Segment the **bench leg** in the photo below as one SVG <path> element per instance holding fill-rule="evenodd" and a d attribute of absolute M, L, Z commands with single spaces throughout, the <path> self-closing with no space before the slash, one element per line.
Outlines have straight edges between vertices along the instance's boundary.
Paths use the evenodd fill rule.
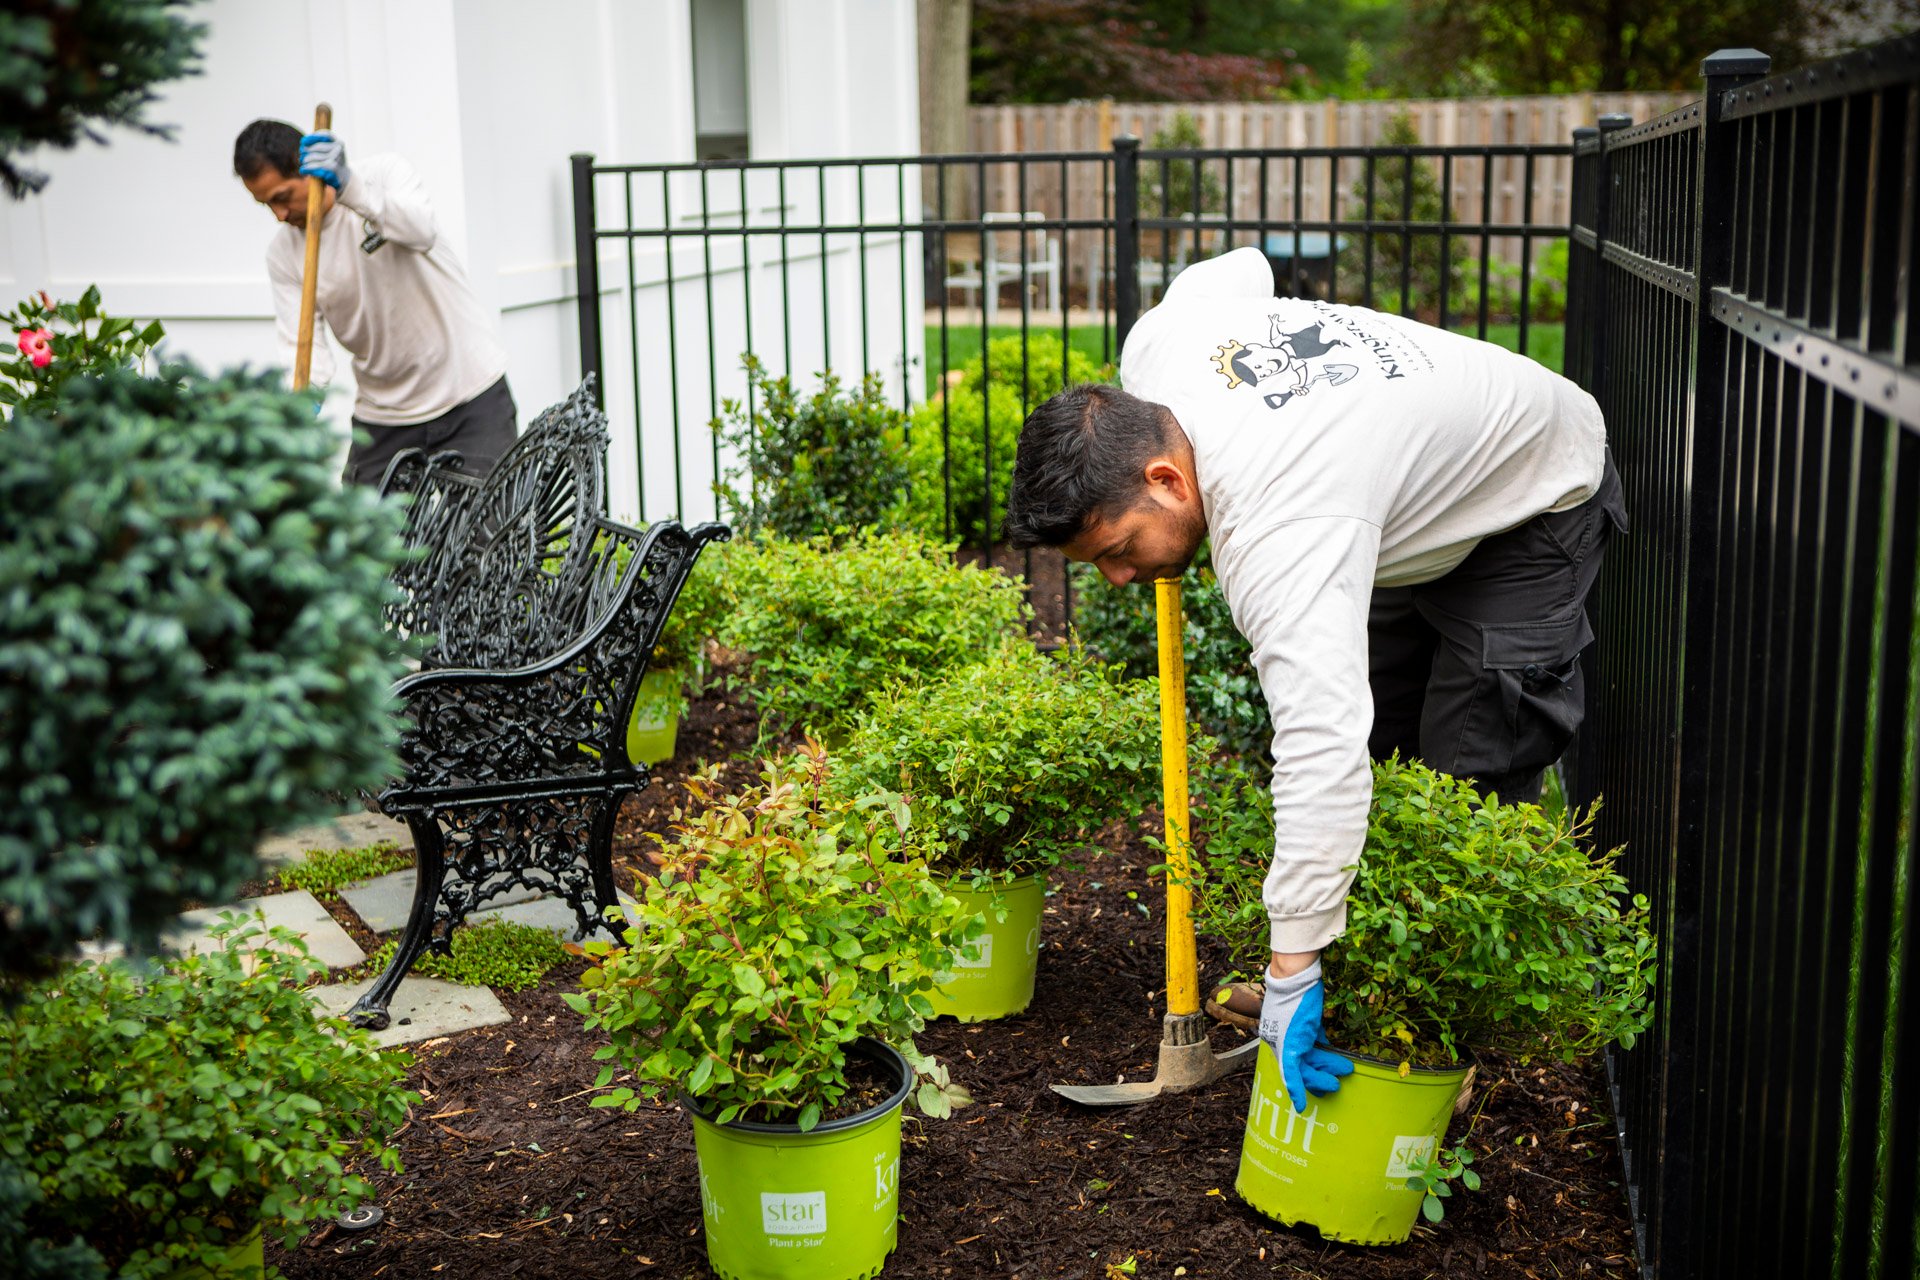
<path fill-rule="evenodd" d="M 406 819 L 414 837 L 416 859 L 416 887 L 408 921 L 389 966 L 348 1012 L 347 1019 L 354 1026 L 372 1030 L 383 1030 L 390 1024 L 389 1001 L 416 961 L 432 941 L 438 903 L 445 874 L 444 841 L 438 823 L 428 814 L 408 814 Z"/>

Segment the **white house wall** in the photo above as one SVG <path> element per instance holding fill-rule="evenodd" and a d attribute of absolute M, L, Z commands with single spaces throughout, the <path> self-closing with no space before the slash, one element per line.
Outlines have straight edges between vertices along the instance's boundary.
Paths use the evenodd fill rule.
<path fill-rule="evenodd" d="M 41 289 L 68 298 L 97 282 L 112 313 L 165 322 L 168 351 L 210 366 L 282 364 L 262 255 L 273 225 L 231 173 L 232 139 L 250 119 L 274 115 L 306 128 L 316 101 L 328 100 L 350 156 L 397 150 L 423 173 L 445 236 L 464 259 L 484 307 L 497 316 L 523 425 L 579 378 L 569 154 L 589 151 L 602 163 L 679 163 L 693 159 L 694 95 L 689 0 L 405 0 L 210 0 L 191 12 L 209 26 L 203 75 L 167 84 L 148 118 L 179 126 L 173 144 L 116 129 L 109 144 L 30 156 L 53 180 L 40 197 L 0 204 L 0 297 Z M 917 146 L 913 5 L 882 0 L 746 0 L 751 133 L 755 159 L 908 154 Z M 635 255 L 635 298 L 628 299 L 625 246 L 605 241 L 600 254 L 614 513 L 629 519 L 673 515 L 674 371 L 669 368 L 665 262 L 656 239 Z M 748 340 L 738 241 L 676 240 L 674 309 L 685 516 L 712 515 L 711 406 L 744 390 L 738 357 Z M 791 333 L 782 322 L 778 238 L 755 239 L 752 341 L 778 366 L 790 340 L 797 372 L 861 372 L 859 248 L 854 236 L 828 243 L 831 352 L 823 339 L 817 243 L 789 242 Z M 899 237 L 868 237 L 868 363 L 904 389 L 920 350 L 920 325 L 899 320 L 920 315 L 918 243 L 909 244 L 911 297 L 900 298 Z M 344 435 L 352 398 L 349 358 L 335 346 L 337 373 L 326 413 Z M 628 314 L 640 318 L 642 450 L 636 430 Z M 698 211 L 698 178 L 680 174 L 674 194 L 676 226 Z M 828 195 L 831 217 L 852 219 L 851 177 L 842 173 Z M 818 216 L 812 183 L 787 201 L 793 221 Z M 770 173 L 754 172 L 749 197 L 774 206 Z M 890 202 L 868 208 L 872 220 L 899 215 Z M 705 314 L 710 253 L 714 312 Z"/>

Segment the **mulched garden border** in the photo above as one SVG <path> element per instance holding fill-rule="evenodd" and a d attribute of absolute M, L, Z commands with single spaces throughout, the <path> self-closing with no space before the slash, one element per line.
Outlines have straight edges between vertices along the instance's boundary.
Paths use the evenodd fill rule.
<path fill-rule="evenodd" d="M 1248 1099 L 1248 1075 L 1129 1110 L 1085 1110 L 1051 1092 L 1052 1082 L 1103 1083 L 1152 1075 L 1163 1014 L 1161 884 L 1150 875 L 1155 813 L 1101 833 L 1108 854 L 1054 878 L 1035 1004 L 1018 1017 L 968 1027 L 943 1019 L 918 1038 L 978 1100 L 945 1122 L 906 1113 L 899 1247 L 883 1273 L 890 1278 L 1284 1277 L 1371 1280 L 1638 1275 L 1601 1065 L 1482 1059 L 1475 1096 L 1448 1136 L 1475 1151 L 1483 1189 L 1454 1194 L 1442 1224 L 1420 1224 L 1407 1244 L 1386 1248 L 1349 1247 L 1267 1221 L 1232 1193 Z M 409 1083 L 425 1098 L 396 1137 L 407 1171 L 398 1177 L 367 1168 L 386 1221 L 363 1235 L 326 1226 L 291 1254 L 270 1243 L 268 1257 L 293 1278 L 707 1276 L 690 1122 L 673 1105 L 591 1109 L 599 1039 L 561 1002 L 584 965 L 574 961 L 528 992 L 502 995 L 513 1022 L 418 1045 Z M 750 710 L 717 692 L 696 700 L 682 727 L 680 762 L 726 758 L 728 781 L 745 778 L 756 722 Z M 670 762 L 621 814 L 622 879 L 640 871 L 690 765 Z M 370 936 L 342 903 L 331 906 L 364 943 Z M 1202 940 L 1202 973 L 1217 972 L 1222 959 Z M 1215 1030 L 1216 1048 L 1235 1042 L 1235 1032 Z"/>

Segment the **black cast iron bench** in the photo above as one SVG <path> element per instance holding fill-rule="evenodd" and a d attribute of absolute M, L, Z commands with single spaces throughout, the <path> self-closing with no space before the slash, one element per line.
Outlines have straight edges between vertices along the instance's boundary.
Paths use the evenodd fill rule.
<path fill-rule="evenodd" d="M 658 522 L 641 531 L 604 517 L 604 461 L 609 432 L 588 383 L 537 420 L 482 481 L 457 470 L 457 456 L 402 452 L 388 469 L 382 492 L 411 494 L 406 539 L 419 552 L 393 575 L 399 593 L 386 612 L 396 633 L 431 638 L 418 670 L 395 684 L 406 722 L 399 748 L 404 774 L 376 797 L 381 812 L 407 823 L 413 835 L 417 878 L 409 918 L 391 963 L 348 1013 L 361 1026 L 384 1028 L 393 992 L 425 949 L 448 952 L 453 931 L 475 910 L 513 891 L 564 895 L 585 934 L 611 929 L 601 913 L 617 901 L 610 861 L 615 818 L 622 800 L 648 783 L 649 769 L 627 758 L 625 730 L 662 625 L 705 544 L 730 536 L 725 525 Z"/>

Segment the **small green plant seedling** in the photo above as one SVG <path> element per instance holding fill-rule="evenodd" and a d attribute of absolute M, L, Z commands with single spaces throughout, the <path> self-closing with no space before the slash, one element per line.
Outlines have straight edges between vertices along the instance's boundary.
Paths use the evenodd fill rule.
<path fill-rule="evenodd" d="M 503 919 L 489 919 L 454 932 L 450 954 L 424 953 L 415 966 L 416 972 L 463 985 L 484 986 L 507 991 L 522 991 L 537 985 L 551 968 L 569 958 L 566 944 L 548 929 Z M 369 963 L 373 972 L 383 971 L 394 955 L 395 943 L 388 941 Z"/>
<path fill-rule="evenodd" d="M 280 870 L 279 879 L 284 888 L 309 891 L 319 898 L 336 898 L 342 887 L 412 866 L 412 854 L 400 851 L 393 841 L 381 841 L 366 847 L 307 850 L 302 861 Z"/>
<path fill-rule="evenodd" d="M 1444 1200 L 1452 1196 L 1451 1183 L 1457 1180 L 1469 1191 L 1477 1191 L 1482 1183 L 1479 1174 L 1470 1167 L 1474 1157 L 1463 1143 L 1447 1151 L 1436 1151 L 1407 1162 L 1410 1173 L 1406 1180 L 1407 1188 L 1424 1192 L 1420 1211 L 1429 1222 L 1438 1223 L 1444 1218 Z"/>

